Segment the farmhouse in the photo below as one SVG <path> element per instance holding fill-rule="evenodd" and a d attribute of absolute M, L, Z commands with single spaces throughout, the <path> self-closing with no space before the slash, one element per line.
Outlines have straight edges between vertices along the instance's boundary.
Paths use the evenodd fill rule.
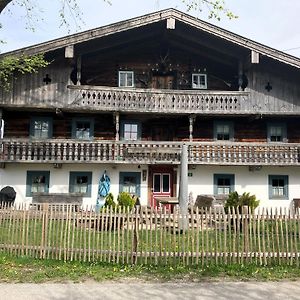
<path fill-rule="evenodd" d="M 247 39 L 173 9 L 162 11 L 61 38 L 0 55 L 30 55 L 41 53 L 52 63 L 35 74 L 16 74 L 9 91 L 2 89 L 0 93 L 0 118 L 2 122 L 0 146 L 0 188 L 11 185 L 17 193 L 16 201 L 31 203 L 34 192 L 82 194 L 84 204 L 96 204 L 99 190 L 99 181 L 104 173 L 110 178 L 110 191 L 116 196 L 121 191 L 126 191 L 139 197 L 142 205 L 157 206 L 156 197 L 178 197 L 180 176 L 181 149 L 184 143 L 188 148 L 188 192 L 194 200 L 200 194 L 218 195 L 222 197 L 232 191 L 253 193 L 260 199 L 262 206 L 291 206 L 294 198 L 300 198 L 299 150 L 300 146 L 300 59 Z"/>

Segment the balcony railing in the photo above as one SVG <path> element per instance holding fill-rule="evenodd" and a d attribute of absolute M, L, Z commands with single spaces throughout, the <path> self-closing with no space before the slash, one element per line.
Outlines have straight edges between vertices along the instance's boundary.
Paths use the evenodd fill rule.
<path fill-rule="evenodd" d="M 176 113 L 230 113 L 240 113 L 245 110 L 246 100 L 248 96 L 248 92 L 227 91 L 172 90 L 138 89 L 124 89 L 112 87 L 88 86 L 67 86 L 70 90 L 70 95 L 73 102 L 71 100 L 71 106 L 77 108 L 81 108 L 93 110 L 112 111 L 145 112 Z"/>
<path fill-rule="evenodd" d="M 4 139 L 0 141 L 0 162 L 31 162 L 74 163 L 78 162 L 97 163 L 101 162 L 118 163 L 126 163 L 149 164 L 157 163 L 170 164 L 179 164 L 182 142 L 134 142 L 96 141 L 60 140 L 50 140 L 40 141 L 21 139 Z M 299 156 L 300 144 L 276 143 L 229 143 L 207 142 L 193 142 L 188 144 L 189 158 L 189 164 L 200 164 L 237 165 L 299 165 Z"/>

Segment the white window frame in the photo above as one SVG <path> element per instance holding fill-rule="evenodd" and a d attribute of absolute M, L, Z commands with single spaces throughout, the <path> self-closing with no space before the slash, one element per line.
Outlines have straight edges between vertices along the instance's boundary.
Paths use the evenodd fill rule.
<path fill-rule="evenodd" d="M 119 71 L 118 74 L 118 86 L 121 87 L 134 87 L 134 72 L 132 71 Z M 125 77 L 125 84 L 123 85 L 121 85 L 121 77 L 124 73 Z M 128 83 L 128 76 L 131 76 L 132 78 L 132 83 L 130 86 Z"/>
<path fill-rule="evenodd" d="M 192 88 L 195 89 L 207 89 L 207 74 L 201 73 L 193 73 L 192 76 Z M 203 77 L 205 82 L 204 84 L 201 84 L 201 77 Z M 194 81 L 195 76 L 197 79 L 197 84 L 194 83 L 195 79 Z"/>

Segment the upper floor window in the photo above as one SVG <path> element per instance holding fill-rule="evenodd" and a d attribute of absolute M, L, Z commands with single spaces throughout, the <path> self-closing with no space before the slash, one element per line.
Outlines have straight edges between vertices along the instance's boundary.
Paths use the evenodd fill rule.
<path fill-rule="evenodd" d="M 48 117 L 32 117 L 30 121 L 30 137 L 40 139 L 52 138 L 52 118 Z"/>
<path fill-rule="evenodd" d="M 271 142 L 286 142 L 287 140 L 287 134 L 286 125 L 283 123 L 269 123 L 268 126 L 268 141 Z"/>
<path fill-rule="evenodd" d="M 27 197 L 31 197 L 33 193 L 48 193 L 49 189 L 49 185 L 50 171 L 27 171 L 26 186 L 26 195 Z"/>
<path fill-rule="evenodd" d="M 73 138 L 85 140 L 92 139 L 94 134 L 94 121 L 93 119 L 75 118 L 77 119 L 73 119 L 72 126 L 72 136 Z"/>
<path fill-rule="evenodd" d="M 121 87 L 134 87 L 134 72 L 132 71 L 119 71 L 118 86 Z"/>
<path fill-rule="evenodd" d="M 217 195 L 227 195 L 232 192 L 234 191 L 235 179 L 233 174 L 214 174 L 214 194 Z"/>
<path fill-rule="evenodd" d="M 84 196 L 90 197 L 91 195 L 92 172 L 70 172 L 69 185 L 69 192 L 72 193 L 78 193 L 83 195 Z"/>
<path fill-rule="evenodd" d="M 196 74 L 192 74 L 192 88 L 195 89 L 207 89 L 207 76 L 208 75 L 204 74 L 194 73 Z"/>
<path fill-rule="evenodd" d="M 233 140 L 234 136 L 233 123 L 228 121 L 215 121 L 214 124 L 214 139 L 217 140 L 221 140 L 226 141 Z"/>
<path fill-rule="evenodd" d="M 288 199 L 288 176 L 286 175 L 269 175 L 269 198 L 272 199 Z"/>
<path fill-rule="evenodd" d="M 136 122 L 129 121 L 125 121 L 121 123 L 121 136 L 123 140 L 127 140 L 132 141 L 138 140 L 141 138 L 141 134 L 140 123 Z"/>

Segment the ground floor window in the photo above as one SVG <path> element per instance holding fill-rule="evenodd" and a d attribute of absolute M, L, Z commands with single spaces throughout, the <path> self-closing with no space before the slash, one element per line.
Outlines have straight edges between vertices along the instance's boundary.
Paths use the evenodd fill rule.
<path fill-rule="evenodd" d="M 49 191 L 49 187 L 50 171 L 27 171 L 26 186 L 26 195 L 27 197 L 31 197 L 33 193 L 48 193 Z"/>
<path fill-rule="evenodd" d="M 234 179 L 235 179 L 233 174 L 214 174 L 214 194 L 219 195 L 227 195 L 232 192 L 234 191 Z"/>
<path fill-rule="evenodd" d="M 141 173 L 139 172 L 120 172 L 120 182 L 119 188 L 120 186 L 120 192 L 127 192 L 131 194 L 132 195 L 140 196 L 140 191 L 141 177 Z"/>
<path fill-rule="evenodd" d="M 288 199 L 288 176 L 286 175 L 269 175 L 269 198 L 272 199 Z"/>
<path fill-rule="evenodd" d="M 70 172 L 69 185 L 69 192 L 71 193 L 75 193 L 82 194 L 82 196 L 89 197 L 91 196 L 91 188 L 92 176 L 92 172 Z"/>

